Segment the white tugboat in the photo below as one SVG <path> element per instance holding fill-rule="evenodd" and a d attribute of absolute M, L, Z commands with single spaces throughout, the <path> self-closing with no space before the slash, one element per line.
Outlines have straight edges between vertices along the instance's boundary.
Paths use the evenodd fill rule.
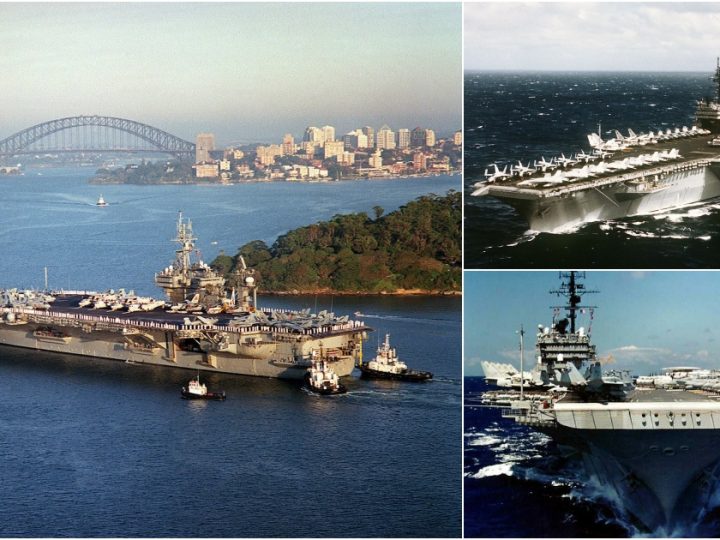
<path fill-rule="evenodd" d="M 309 390 L 322 395 L 329 395 L 347 393 L 347 388 L 339 382 L 339 378 L 335 372 L 329 366 L 326 360 L 314 358 L 311 366 L 306 376 L 306 382 Z"/>
<path fill-rule="evenodd" d="M 106 202 L 101 194 L 98 199 L 96 203 L 96 206 L 100 207 L 104 207 L 108 206 L 108 203 Z"/>
<path fill-rule="evenodd" d="M 414 381 L 426 381 L 432 379 L 432 372 L 409 369 L 405 363 L 398 358 L 396 349 L 391 347 L 389 341 L 389 334 L 386 334 L 384 343 L 378 347 L 376 358 L 366 363 L 360 363 L 358 367 L 361 371 L 362 375 L 369 378 L 377 378 L 401 380 Z"/>
<path fill-rule="evenodd" d="M 199 375 L 194 379 L 190 380 L 187 386 L 182 388 L 181 394 L 183 399 L 192 399 L 215 400 L 226 400 L 226 395 L 224 391 L 218 392 L 209 392 L 206 385 L 201 383 Z"/>

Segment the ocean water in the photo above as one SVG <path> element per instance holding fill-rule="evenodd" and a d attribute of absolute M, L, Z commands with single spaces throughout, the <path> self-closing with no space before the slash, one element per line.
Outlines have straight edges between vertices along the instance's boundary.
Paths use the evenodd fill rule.
<path fill-rule="evenodd" d="M 563 234 L 529 232 L 527 223 L 508 205 L 490 197 L 471 197 L 472 185 L 483 179 L 484 170 L 492 163 L 505 164 L 569 154 L 588 149 L 587 133 L 597 132 L 599 122 L 605 138 L 613 137 L 615 128 L 626 134 L 629 127 L 637 133 L 693 124 L 696 99 L 714 94 L 710 73 L 568 73 L 468 72 L 465 77 L 465 268 L 717 268 L 720 263 L 720 201 L 716 199 L 659 214 L 592 223 Z"/>
<path fill-rule="evenodd" d="M 632 517 L 627 515 L 614 493 L 588 476 L 579 460 L 562 452 L 550 437 L 501 417 L 500 410 L 481 406 L 479 396 L 490 388 L 481 377 L 466 377 L 464 392 L 464 531 L 466 537 L 541 537 L 545 538 L 572 537 L 716 537 L 720 532 L 720 493 L 714 495 L 699 522 L 667 530 L 649 532 L 638 528 Z"/>
<path fill-rule="evenodd" d="M 0 480 L 0 536 L 67 537 L 356 537 L 459 536 L 461 529 L 461 302 L 459 298 L 330 297 L 260 297 L 261 306 L 330 309 L 340 314 L 364 313 L 366 322 L 376 330 L 366 343 L 365 354 L 371 354 L 386 331 L 408 365 L 435 372 L 435 381 L 424 384 L 361 380 L 357 373 L 348 379 L 349 394 L 325 398 L 305 391 L 295 382 L 218 374 L 206 377 L 209 388 L 226 390 L 226 402 L 189 402 L 180 399 L 180 387 L 193 375 L 185 371 L 0 347 L 0 458 L 5 464 Z M 3 178 L 0 206 L 0 286 L 41 286 L 46 265 L 51 287 L 104 289 L 122 287 L 157 296 L 159 292 L 152 284 L 153 272 L 166 266 L 174 255 L 174 226 L 179 208 L 193 220 L 200 247 L 209 262 L 221 248 L 233 254 L 239 245 L 258 238 L 270 241 L 285 230 L 347 211 L 368 210 L 378 203 L 389 211 L 426 192 L 443 193 L 460 181 L 458 177 L 293 186 L 282 184 L 217 187 L 177 186 L 89 186 L 87 170 L 30 170 L 24 177 Z M 111 203 L 106 209 L 93 206 L 100 193 Z"/>

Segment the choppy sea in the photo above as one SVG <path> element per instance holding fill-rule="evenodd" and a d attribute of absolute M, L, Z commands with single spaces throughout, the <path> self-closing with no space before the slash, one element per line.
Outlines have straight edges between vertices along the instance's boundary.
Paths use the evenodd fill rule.
<path fill-rule="evenodd" d="M 718 268 L 720 260 L 720 200 L 711 200 L 659 214 L 591 223 L 561 234 L 529 232 L 527 223 L 508 205 L 489 197 L 470 197 L 471 185 L 483 179 L 484 170 L 492 163 L 505 164 L 569 154 L 588 149 L 587 134 L 598 130 L 599 123 L 605 138 L 613 137 L 615 128 L 626 134 L 629 127 L 637 133 L 692 124 L 696 100 L 714 93 L 709 73 L 592 73 L 466 72 L 465 80 L 465 268 Z"/>
<path fill-rule="evenodd" d="M 550 437 L 502 417 L 499 410 L 481 406 L 479 396 L 490 388 L 481 377 L 465 377 L 464 430 L 464 531 L 466 537 L 714 537 L 720 534 L 720 492 L 715 493 L 699 522 L 669 530 L 647 532 L 637 527 L 614 492 L 587 475 L 580 460 L 559 448 Z"/>

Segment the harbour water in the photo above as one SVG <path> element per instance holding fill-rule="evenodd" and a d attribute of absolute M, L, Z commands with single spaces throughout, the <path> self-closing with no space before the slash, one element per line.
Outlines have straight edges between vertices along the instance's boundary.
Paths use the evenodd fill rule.
<path fill-rule="evenodd" d="M 484 171 L 492 163 L 516 165 L 518 160 L 529 161 L 588 150 L 587 134 L 598 130 L 599 123 L 605 139 L 613 137 L 615 128 L 626 134 L 629 127 L 637 133 L 692 125 L 696 100 L 714 93 L 709 73 L 573 73 L 471 72 L 465 74 L 465 265 L 469 268 L 560 268 L 583 267 L 610 268 L 716 268 L 720 263 L 720 202 L 716 199 L 657 214 L 587 224 L 563 234 L 536 233 L 528 230 L 527 223 L 508 205 L 489 197 L 470 197 L 471 186 L 483 178 Z"/>
<path fill-rule="evenodd" d="M 127 536 L 164 537 L 329 536 L 336 537 L 459 536 L 461 529 L 460 445 L 461 355 L 460 298 L 330 297 L 260 297 L 261 306 L 330 309 L 341 315 L 362 311 L 365 321 L 376 330 L 365 343 L 365 355 L 373 354 L 378 338 L 390 331 L 392 343 L 410 366 L 435 372 L 435 381 L 423 384 L 360 380 L 356 372 L 347 382 L 349 394 L 324 398 L 307 392 L 295 382 L 216 374 L 204 378 L 210 389 L 224 389 L 229 396 L 225 403 L 181 401 L 180 388 L 193 374 L 185 371 L 8 348 L 0 348 L 0 456 L 6 464 L 1 482 L 4 503 L 0 507 L 0 536 Z M 0 286 L 42 286 L 44 265 L 49 267 L 51 287 L 104 289 L 121 287 L 159 296 L 152 282 L 153 273 L 173 259 L 174 222 L 179 208 L 192 220 L 207 262 L 222 248 L 232 253 L 244 242 L 256 239 L 269 241 L 291 228 L 350 211 L 368 211 L 378 203 L 388 212 L 425 192 L 443 193 L 459 182 L 458 177 L 303 185 L 274 184 L 219 187 L 181 186 L 101 186 L 107 209 L 93 206 L 101 190 L 86 183 L 88 170 L 42 170 L 3 179 Z"/>

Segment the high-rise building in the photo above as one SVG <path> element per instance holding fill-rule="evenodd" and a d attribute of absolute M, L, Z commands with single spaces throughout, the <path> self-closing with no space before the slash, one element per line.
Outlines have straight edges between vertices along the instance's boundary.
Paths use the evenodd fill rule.
<path fill-rule="evenodd" d="M 426 135 L 425 140 L 425 146 L 430 147 L 430 148 L 434 146 L 436 141 L 435 132 L 431 129 L 426 129 L 425 131 Z"/>
<path fill-rule="evenodd" d="M 355 161 L 355 154 L 352 152 L 344 151 L 342 155 L 338 155 L 337 159 L 339 163 L 343 165 L 348 166 L 354 165 Z"/>
<path fill-rule="evenodd" d="M 332 126 L 326 125 L 321 128 L 323 132 L 323 142 L 331 142 L 335 141 L 335 128 Z"/>
<path fill-rule="evenodd" d="M 300 144 L 306 159 L 313 159 L 318 143 L 307 141 L 305 141 Z"/>
<path fill-rule="evenodd" d="M 378 148 L 373 154 L 369 156 L 369 167 L 374 169 L 378 169 L 382 168 L 382 160 L 381 153 Z"/>
<path fill-rule="evenodd" d="M 413 156 L 413 164 L 415 171 L 427 170 L 427 156 L 422 152 L 416 152 Z"/>
<path fill-rule="evenodd" d="M 346 149 L 350 150 L 352 149 L 369 148 L 367 135 L 362 132 L 364 131 L 357 129 L 351 132 L 350 132 L 343 137 Z"/>
<path fill-rule="evenodd" d="M 324 147 L 324 159 L 329 159 L 336 156 L 342 156 L 344 149 L 344 143 L 341 141 L 326 141 Z"/>
<path fill-rule="evenodd" d="M 309 142 L 321 144 L 324 142 L 324 132 L 319 128 L 311 126 L 305 129 L 305 133 L 303 139 L 304 142 Z"/>
<path fill-rule="evenodd" d="M 282 140 L 283 155 L 293 155 L 295 152 L 295 147 L 294 138 L 292 134 L 285 134 Z"/>
<path fill-rule="evenodd" d="M 425 146 L 426 142 L 426 130 L 423 128 L 417 127 L 412 130 L 410 137 L 410 143 L 411 147 L 420 147 Z"/>
<path fill-rule="evenodd" d="M 271 145 L 267 146 L 258 146 L 256 150 L 257 157 L 259 161 L 262 165 L 274 165 L 276 157 L 283 155 L 283 150 L 282 146 L 278 145 Z"/>
<path fill-rule="evenodd" d="M 393 149 L 396 147 L 395 138 L 395 134 L 387 125 L 383 125 L 378 131 L 376 135 L 376 148 L 380 150 L 385 149 Z"/>
<path fill-rule="evenodd" d="M 210 133 L 199 133 L 196 138 L 196 149 L 195 162 L 198 163 L 206 162 L 210 161 L 210 152 L 215 149 L 215 141 L 214 134 Z"/>
<path fill-rule="evenodd" d="M 398 142 L 397 146 L 401 149 L 408 148 L 410 145 L 410 133 L 409 129 L 403 128 L 398 130 Z"/>
<path fill-rule="evenodd" d="M 462 145 L 462 131 L 456 131 L 453 136 L 453 144 L 458 146 Z"/>
<path fill-rule="evenodd" d="M 366 127 L 361 128 L 361 130 L 367 137 L 367 142 L 368 148 L 373 148 L 375 145 L 375 129 L 369 126 L 364 126 Z"/>

